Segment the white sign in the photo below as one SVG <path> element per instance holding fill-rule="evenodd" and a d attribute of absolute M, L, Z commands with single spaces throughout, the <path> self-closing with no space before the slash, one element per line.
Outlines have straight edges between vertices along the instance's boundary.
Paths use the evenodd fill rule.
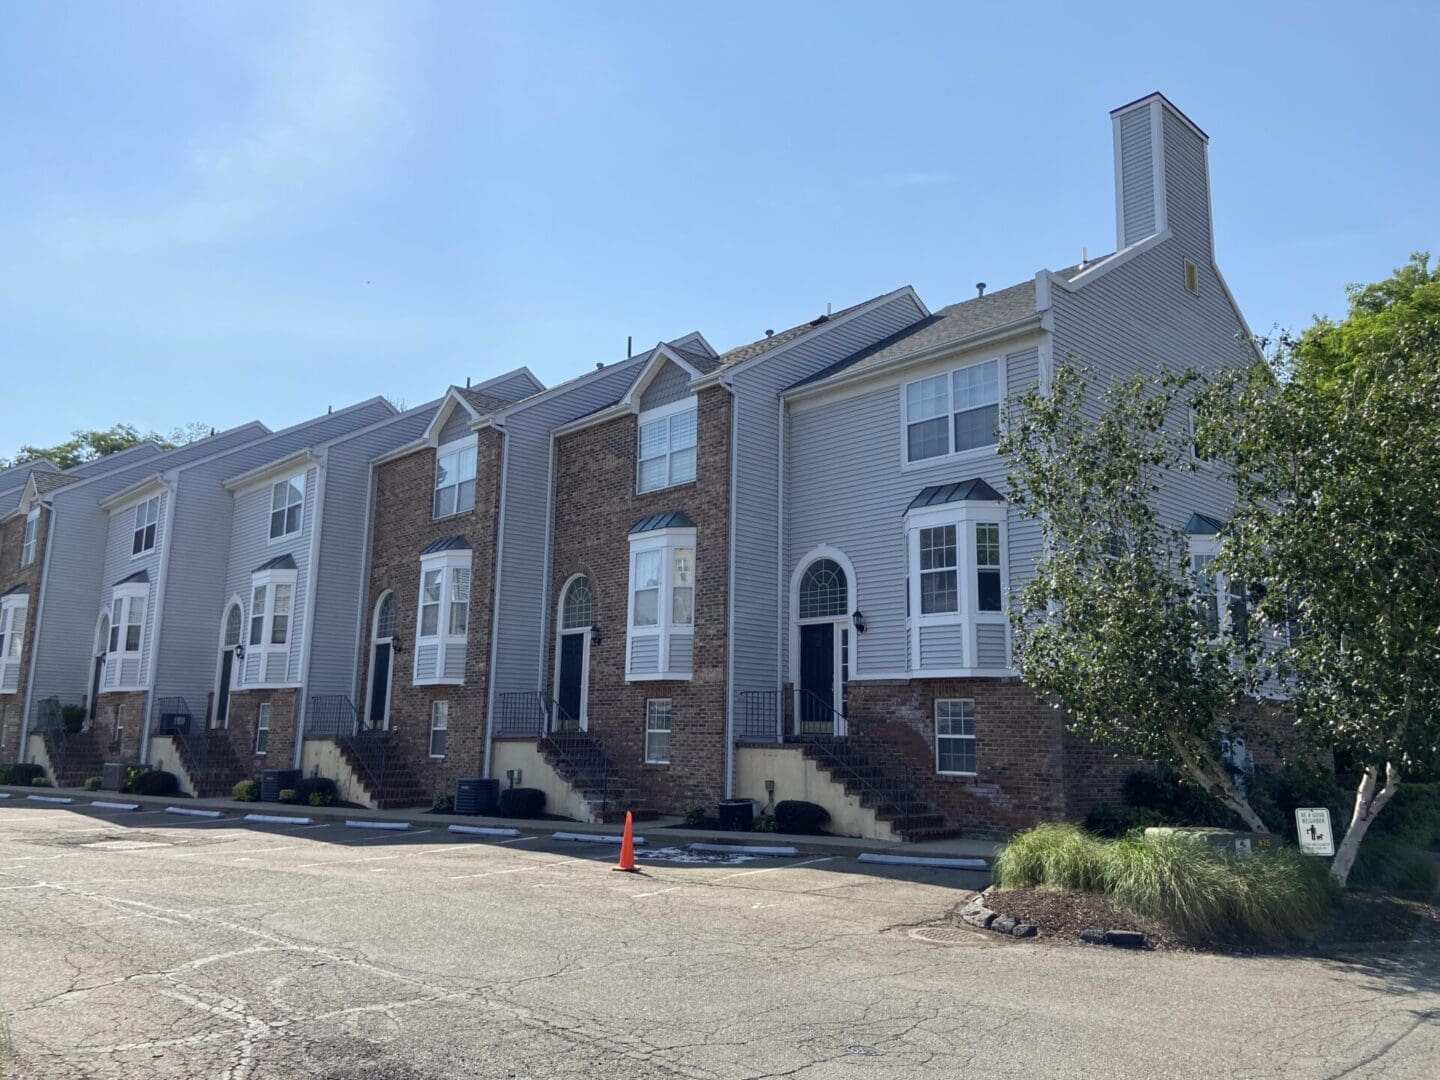
<path fill-rule="evenodd" d="M 1335 852 L 1334 840 L 1329 809 L 1323 808 L 1296 808 L 1295 815 L 1299 845 L 1303 853 L 1318 856 L 1333 856 Z"/>

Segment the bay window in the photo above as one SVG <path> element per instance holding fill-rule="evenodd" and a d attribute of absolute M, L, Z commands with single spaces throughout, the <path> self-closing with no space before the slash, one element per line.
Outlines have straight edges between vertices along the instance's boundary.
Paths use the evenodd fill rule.
<path fill-rule="evenodd" d="M 148 581 L 127 582 L 115 587 L 112 595 L 109 636 L 105 669 L 106 689 L 133 689 L 142 687 L 142 657 L 149 586 Z"/>
<path fill-rule="evenodd" d="M 0 693 L 15 693 L 18 689 L 24 634 L 28 608 L 28 594 L 20 593 L 0 598 Z"/>
<path fill-rule="evenodd" d="M 297 571 L 286 566 L 257 571 L 253 574 L 248 641 L 243 663 L 245 686 L 282 686 L 289 682 L 289 660 L 297 578 Z"/>
<path fill-rule="evenodd" d="M 644 493 L 694 481 L 696 474 L 697 413 L 695 399 L 690 398 L 641 413 L 638 422 L 638 457 L 637 492 Z"/>
<path fill-rule="evenodd" d="M 1248 643 L 1250 613 L 1248 600 L 1243 583 L 1222 571 L 1215 565 L 1219 550 L 1219 541 L 1213 538 L 1191 535 L 1190 540 L 1190 565 L 1195 584 L 1197 608 L 1210 639 L 1219 639 L 1222 635 L 1231 636 L 1242 645 Z"/>
<path fill-rule="evenodd" d="M 474 435 L 465 439 L 441 445 L 437 450 L 433 504 L 433 517 L 438 519 L 474 509 L 477 459 L 477 441 Z"/>
<path fill-rule="evenodd" d="M 904 461 L 909 464 L 991 447 L 997 443 L 1003 364 L 996 358 L 907 383 L 903 388 L 904 434 Z"/>
<path fill-rule="evenodd" d="M 671 525 L 634 533 L 630 536 L 630 573 L 626 672 L 628 680 L 690 679 L 693 666 L 693 628 L 695 608 L 695 531 L 693 526 L 675 524 L 680 515 L 664 515 Z"/>
<path fill-rule="evenodd" d="M 305 488 L 305 473 L 299 473 L 291 477 L 275 482 L 272 486 L 272 507 L 270 517 L 269 538 L 275 540 L 299 533 L 302 526 L 303 505 Z"/>
<path fill-rule="evenodd" d="M 447 548 L 421 555 L 419 606 L 414 664 L 414 682 L 423 685 L 464 683 L 471 581 L 472 550 L 467 546 L 462 548 Z"/>
<path fill-rule="evenodd" d="M 909 567 L 907 622 L 911 674 L 918 675 L 998 673 L 1009 669 L 1009 632 L 1005 604 L 1009 578 L 1005 559 L 1006 511 L 1003 501 L 980 500 L 912 505 L 906 516 L 907 559 Z"/>

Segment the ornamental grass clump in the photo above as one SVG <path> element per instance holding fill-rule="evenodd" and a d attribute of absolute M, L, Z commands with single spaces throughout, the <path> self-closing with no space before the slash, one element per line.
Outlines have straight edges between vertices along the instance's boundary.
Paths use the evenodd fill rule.
<path fill-rule="evenodd" d="M 996 879 L 1003 888 L 1020 888 L 1044 886 L 1082 891 L 1101 891 L 1105 843 L 1072 825 L 1042 824 L 1015 837 L 1001 852 L 995 862 Z"/>

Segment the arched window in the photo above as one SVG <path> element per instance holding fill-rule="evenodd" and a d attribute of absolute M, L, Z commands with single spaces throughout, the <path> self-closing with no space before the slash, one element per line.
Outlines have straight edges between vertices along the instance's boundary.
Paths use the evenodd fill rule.
<path fill-rule="evenodd" d="M 586 629 L 592 625 L 592 595 L 588 578 L 581 576 L 574 579 L 567 588 L 562 605 L 562 629 Z"/>
<path fill-rule="evenodd" d="M 801 619 L 845 617 L 848 613 L 848 584 L 844 570 L 837 562 L 828 558 L 819 558 L 809 565 L 802 576 L 799 586 L 798 609 L 797 617 Z"/>
<path fill-rule="evenodd" d="M 102 611 L 98 619 L 95 644 L 95 655 L 102 655 L 107 652 L 110 626 L 110 621 L 108 613 Z"/>
<path fill-rule="evenodd" d="M 242 615 L 238 604 L 231 604 L 227 611 L 224 629 L 223 648 L 232 648 L 240 644 L 242 624 Z"/>
<path fill-rule="evenodd" d="M 388 641 L 394 637 L 396 615 L 394 596 L 392 592 L 386 592 L 382 598 L 377 608 L 374 627 L 374 641 Z"/>

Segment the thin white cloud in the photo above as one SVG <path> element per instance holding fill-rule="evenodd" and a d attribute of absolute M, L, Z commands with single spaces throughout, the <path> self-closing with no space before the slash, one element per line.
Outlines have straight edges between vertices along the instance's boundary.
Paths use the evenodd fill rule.
<path fill-rule="evenodd" d="M 106 208 L 99 212 L 67 213 L 50 231 L 50 242 L 64 254 L 131 253 L 221 241 L 254 226 L 258 221 L 309 205 L 336 187 L 351 185 L 397 115 L 396 68 L 392 47 L 396 29 L 387 22 L 388 7 L 322 3 L 306 6 L 277 42 L 254 60 L 255 82 L 247 118 L 227 131 L 206 133 L 177 154 L 176 170 L 187 193 L 162 206 Z"/>

